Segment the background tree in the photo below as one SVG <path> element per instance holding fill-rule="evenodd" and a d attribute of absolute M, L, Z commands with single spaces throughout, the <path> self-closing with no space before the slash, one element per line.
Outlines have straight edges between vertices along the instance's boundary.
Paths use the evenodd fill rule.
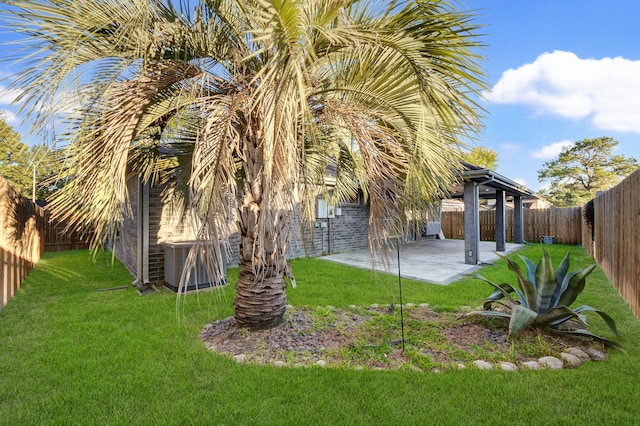
<path fill-rule="evenodd" d="M 0 175 L 10 182 L 13 187 L 21 192 L 23 196 L 32 199 L 33 189 L 34 178 L 33 169 L 35 165 L 36 201 L 44 201 L 56 190 L 62 186 L 62 182 L 57 177 L 63 168 L 65 154 L 63 149 L 51 149 L 45 144 L 30 147 L 23 143 L 19 134 L 0 117 Z"/>
<path fill-rule="evenodd" d="M 495 170 L 498 165 L 498 153 L 493 149 L 482 146 L 476 146 L 469 151 L 463 153 L 462 157 L 463 161 L 479 167 L 482 167 L 488 169 Z"/>
<path fill-rule="evenodd" d="M 550 188 L 542 192 L 555 206 L 573 206 L 582 205 L 595 196 L 596 192 L 606 190 L 615 185 L 639 166 L 636 159 L 622 155 L 614 155 L 613 151 L 619 142 L 610 137 L 600 137 L 592 139 L 584 139 L 576 142 L 571 146 L 563 148 L 556 159 L 544 163 L 544 168 L 538 171 L 539 182 L 550 181 Z"/>
<path fill-rule="evenodd" d="M 45 114 L 72 82 L 78 86 L 80 108 L 67 118 L 70 166 L 65 172 L 70 182 L 54 194 L 52 205 L 58 217 L 94 229 L 96 247 L 122 226 L 129 202 L 126 184 L 127 171 L 133 170 L 146 180 L 166 186 L 165 197 L 188 202 L 188 210 L 199 220 L 198 244 L 207 245 L 213 261 L 206 269 L 218 274 L 222 253 L 217 242 L 222 240 L 228 249 L 230 233 L 239 232 L 239 271 L 234 308 L 237 325 L 253 330 L 281 324 L 286 306 L 284 274 L 292 218 L 301 203 L 303 224 L 312 226 L 316 195 L 329 193 L 324 180 L 328 165 L 338 167 L 334 199 L 351 198 L 360 187 L 371 204 L 370 245 L 380 248 L 387 238 L 406 229 L 410 211 L 421 208 L 447 189 L 454 175 L 460 136 L 475 132 L 478 120 L 477 92 L 485 85 L 475 60 L 475 29 L 470 14 L 459 12 L 447 2 L 391 1 L 370 5 L 368 1 L 332 0 L 267 1 L 249 0 L 216 0 L 181 2 L 138 0 L 107 2 L 100 0 L 3 0 L 17 8 L 7 15 L 12 31 L 24 34 L 25 49 L 16 56 L 29 58 L 35 65 L 22 71 L 14 84 L 23 94 L 19 101 L 43 123 Z M 236 215 L 229 214 L 228 203 L 237 201 Z"/>
<path fill-rule="evenodd" d="M 35 165 L 36 179 L 36 200 L 39 202 L 46 202 L 54 192 L 60 189 L 66 183 L 66 179 L 62 175 L 65 165 L 66 159 L 66 150 L 63 148 L 52 148 L 46 144 L 31 146 L 28 153 L 30 168 Z M 34 171 L 30 170 L 31 174 Z M 29 194 L 31 194 L 31 188 Z"/>
<path fill-rule="evenodd" d="M 0 117 L 0 175 L 6 179 L 13 187 L 29 198 L 31 197 L 32 187 L 32 172 L 29 163 L 29 147 L 23 143 L 20 136 L 4 119 Z"/>

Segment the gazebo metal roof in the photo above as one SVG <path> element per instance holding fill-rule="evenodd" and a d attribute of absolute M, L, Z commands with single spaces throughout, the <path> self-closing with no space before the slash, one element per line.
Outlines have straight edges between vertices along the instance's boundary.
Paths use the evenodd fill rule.
<path fill-rule="evenodd" d="M 504 191 L 507 196 L 518 196 L 522 197 L 527 196 L 531 196 L 534 192 L 526 187 L 492 170 L 475 166 L 468 163 L 462 162 L 464 169 L 460 175 L 460 181 L 452 188 L 450 198 L 463 198 L 464 182 L 475 182 L 478 186 L 479 197 L 483 199 L 494 199 L 498 190 Z"/>

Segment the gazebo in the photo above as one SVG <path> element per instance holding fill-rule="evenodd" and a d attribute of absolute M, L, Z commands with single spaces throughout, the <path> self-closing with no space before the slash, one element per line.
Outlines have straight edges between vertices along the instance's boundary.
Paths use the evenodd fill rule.
<path fill-rule="evenodd" d="M 479 206 L 480 199 L 496 199 L 496 252 L 506 251 L 506 202 L 508 197 L 513 200 L 514 210 L 514 242 L 518 244 L 524 244 L 523 197 L 534 194 L 530 189 L 491 170 L 471 165 L 463 162 L 464 169 L 461 173 L 459 183 L 452 189 L 451 198 L 463 198 L 464 204 L 465 264 L 478 264 L 479 243 L 480 239 Z"/>

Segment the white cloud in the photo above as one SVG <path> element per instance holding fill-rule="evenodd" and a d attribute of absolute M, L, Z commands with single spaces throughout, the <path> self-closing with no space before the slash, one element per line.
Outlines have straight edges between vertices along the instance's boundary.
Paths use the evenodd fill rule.
<path fill-rule="evenodd" d="M 73 113 L 77 113 L 81 105 L 81 97 L 77 92 L 65 90 L 57 93 L 51 103 L 31 105 L 34 113 L 41 113 L 50 114 L 54 119 L 61 120 L 66 116 Z M 21 120 L 10 110 L 16 110 L 14 103 L 15 100 L 22 92 L 16 89 L 11 89 L 4 85 L 0 85 L 0 107 L 6 107 L 3 109 L 0 108 L 0 112 L 8 123 L 14 124 Z"/>
<path fill-rule="evenodd" d="M 0 105 L 3 105 L 8 106 L 12 104 L 14 100 L 18 97 L 21 92 L 17 90 L 9 89 L 5 86 L 0 85 Z"/>
<path fill-rule="evenodd" d="M 560 153 L 563 148 L 568 147 L 573 145 L 573 142 L 568 140 L 562 140 L 564 141 L 555 142 L 548 145 L 543 146 L 538 150 L 532 153 L 532 157 L 539 159 L 549 159 L 557 157 Z"/>
<path fill-rule="evenodd" d="M 557 115 L 568 118 L 589 118 L 595 126 L 603 130 L 640 132 L 640 72 L 640 60 L 634 61 L 623 58 L 583 59 L 571 52 L 556 51 L 540 55 L 533 63 L 525 64 L 518 68 L 506 70 L 491 91 L 482 94 L 489 102 L 530 105 L 539 112 Z"/>
<path fill-rule="evenodd" d="M 19 120 L 17 116 L 13 112 L 6 110 L 0 110 L 0 118 L 1 118 L 7 123 L 13 125 L 19 124 Z"/>

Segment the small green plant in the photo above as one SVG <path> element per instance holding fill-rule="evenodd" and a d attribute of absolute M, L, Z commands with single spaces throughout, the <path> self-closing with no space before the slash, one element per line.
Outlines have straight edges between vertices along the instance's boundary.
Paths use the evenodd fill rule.
<path fill-rule="evenodd" d="M 500 256 L 508 262 L 508 268 L 517 275 L 518 286 L 514 287 L 510 283 L 496 284 L 479 275 L 475 276 L 495 287 L 493 293 L 484 301 L 483 310 L 475 310 L 460 317 L 476 316 L 509 318 L 509 337 L 517 337 L 526 327 L 546 327 L 553 332 L 570 334 L 594 338 L 606 344 L 617 346 L 610 340 L 586 330 L 586 312 L 594 312 L 600 316 L 614 333 L 618 335 L 614 320 L 606 313 L 592 307 L 584 305 L 571 310 L 570 306 L 585 287 L 586 277 L 596 268 L 595 264 L 583 269 L 568 273 L 569 265 L 569 251 L 554 272 L 551 256 L 542 248 L 543 256 L 537 266 L 528 258 L 520 256 L 526 266 L 526 278 L 518 264 L 505 256 Z M 568 327 L 570 319 L 581 327 Z"/>

